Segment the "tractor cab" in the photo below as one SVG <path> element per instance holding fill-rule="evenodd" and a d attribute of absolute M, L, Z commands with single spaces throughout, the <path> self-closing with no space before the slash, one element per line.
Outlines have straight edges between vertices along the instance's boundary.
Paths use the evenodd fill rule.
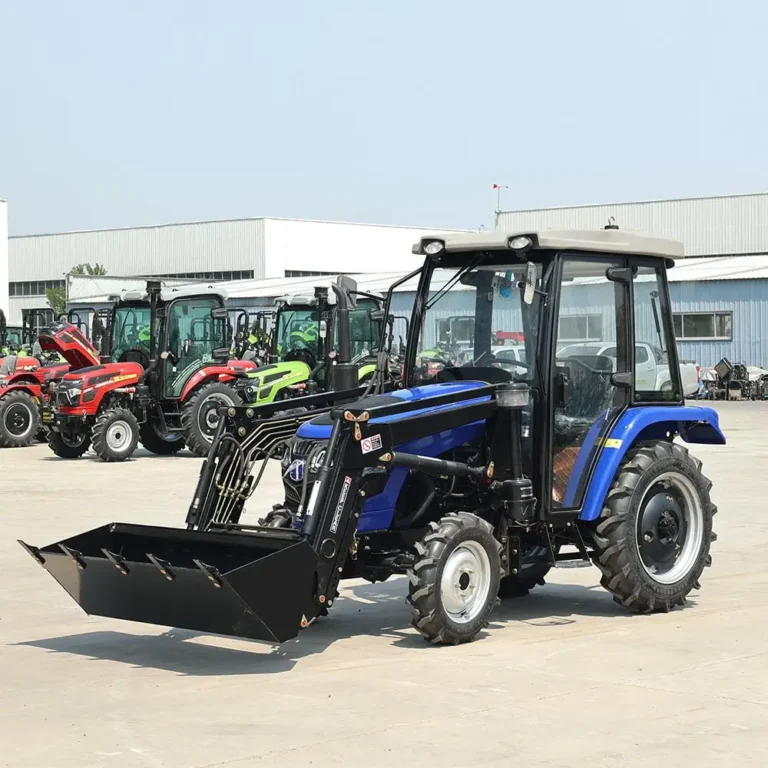
<path fill-rule="evenodd" d="M 354 280 L 341 276 L 331 292 L 325 287 L 316 287 L 313 295 L 290 295 L 275 300 L 277 308 L 271 340 L 269 364 L 260 368 L 240 384 L 242 396 L 248 403 L 261 404 L 334 388 L 333 376 L 340 356 L 348 355 L 349 362 L 355 366 L 357 382 L 369 381 L 376 368 L 376 356 L 382 333 L 384 317 L 382 306 L 383 297 L 358 291 Z M 340 308 L 340 299 L 344 303 L 345 309 Z"/>

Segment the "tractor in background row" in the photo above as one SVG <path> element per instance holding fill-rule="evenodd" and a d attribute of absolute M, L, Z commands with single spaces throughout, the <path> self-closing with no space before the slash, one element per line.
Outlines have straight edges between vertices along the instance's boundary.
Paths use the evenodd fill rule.
<path fill-rule="evenodd" d="M 285 296 L 276 301 L 277 307 L 267 360 L 267 364 L 248 374 L 238 385 L 238 393 L 245 404 L 256 406 L 332 389 L 331 376 L 341 336 L 346 333 L 349 337 L 352 362 L 357 366 L 359 383 L 366 383 L 373 376 L 384 315 L 382 308 L 382 297 L 360 292 L 351 278 L 341 275 L 332 287 L 332 293 L 325 287 L 316 287 L 312 296 Z M 351 296 L 355 297 L 355 307 L 343 314 L 344 322 L 340 323 L 339 302 L 347 306 Z"/>
<path fill-rule="evenodd" d="M 89 614 L 281 643 L 294 637 L 333 607 L 341 579 L 362 578 L 375 582 L 403 574 L 414 629 L 432 644 L 472 642 L 487 627 L 499 598 L 518 596 L 541 584 L 552 567 L 571 564 L 597 565 L 604 588 L 627 610 L 645 615 L 683 605 L 711 562 L 715 508 L 701 464 L 682 443 L 725 444 L 714 409 L 684 404 L 666 272 L 684 252 L 679 242 L 623 231 L 610 224 L 605 230 L 471 233 L 423 238 L 413 249 L 424 257 L 412 314 L 402 382 L 393 388 L 381 378 L 368 396 L 359 399 L 358 370 L 345 359 L 335 367 L 336 390 L 258 407 L 225 408 L 187 513 L 186 529 L 112 523 L 40 548 L 20 543 Z M 447 366 L 434 373 L 414 364 L 421 350 L 430 346 L 434 318 L 447 315 L 456 304 L 474 307 L 473 354 L 467 364 Z M 556 355 L 566 323 L 558 322 L 595 306 L 602 307 L 601 338 L 616 343 L 616 355 Z M 280 451 L 293 466 L 280 519 L 270 526 L 256 524 L 261 498 L 251 494 L 266 461 Z M 655 296 L 673 386 L 661 388 L 638 379 L 637 342 L 655 338 L 652 305 Z M 526 355 L 512 370 L 495 364 L 492 327 L 520 331 Z"/>
<path fill-rule="evenodd" d="M 198 456 L 206 456 L 218 419 L 217 406 L 234 406 L 240 402 L 232 386 L 239 376 L 256 367 L 254 362 L 231 359 L 227 336 L 227 311 L 221 291 L 193 286 L 186 289 L 164 289 L 160 281 L 149 280 L 145 291 L 126 292 L 113 306 L 107 328 L 107 344 L 111 361 L 69 374 L 54 386 L 50 405 L 45 409 L 45 423 L 50 426 L 49 445 L 56 456 L 69 459 L 81 457 L 90 446 L 102 461 L 124 461 L 133 454 L 139 441 L 150 452 L 160 455 L 172 455 L 186 446 Z"/>
<path fill-rule="evenodd" d="M 25 320 L 25 342 L 30 346 L 38 347 L 35 356 L 9 356 L 0 362 L 0 447 L 21 447 L 31 444 L 35 439 L 44 440 L 48 438 L 42 420 L 43 410 L 50 399 L 51 386 L 71 371 L 98 365 L 100 361 L 98 351 L 74 325 L 59 320 L 42 329 L 37 337 L 31 334 L 35 325 Z"/>

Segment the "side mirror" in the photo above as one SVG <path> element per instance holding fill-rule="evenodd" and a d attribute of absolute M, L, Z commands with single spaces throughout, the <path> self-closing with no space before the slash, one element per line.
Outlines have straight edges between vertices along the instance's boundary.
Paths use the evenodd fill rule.
<path fill-rule="evenodd" d="M 356 294 L 357 288 L 357 284 L 355 280 L 346 275 L 339 275 L 332 287 L 340 301 L 342 293 L 345 297 L 349 309 L 355 309 L 357 306 L 357 298 Z"/>
<path fill-rule="evenodd" d="M 219 319 L 228 320 L 228 311 L 226 307 L 217 307 L 211 310 L 211 317 L 214 319 Z"/>
<path fill-rule="evenodd" d="M 384 319 L 385 313 L 383 309 L 374 309 L 369 312 L 369 316 L 372 321 L 379 321 Z M 390 319 L 394 322 L 394 317 L 390 315 Z"/>
<path fill-rule="evenodd" d="M 529 305 L 532 304 L 535 294 L 535 287 L 538 274 L 535 263 L 529 261 L 527 264 L 526 279 L 523 297 L 523 302 Z"/>

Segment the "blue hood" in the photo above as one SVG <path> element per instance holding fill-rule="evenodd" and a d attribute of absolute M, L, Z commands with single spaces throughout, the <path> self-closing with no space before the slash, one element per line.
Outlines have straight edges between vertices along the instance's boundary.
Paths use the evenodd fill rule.
<path fill-rule="evenodd" d="M 372 407 L 395 403 L 399 400 L 406 401 L 425 401 L 424 408 L 372 419 L 371 424 L 392 422 L 426 413 L 449 410 L 472 403 L 490 400 L 490 395 L 484 395 L 474 399 L 432 407 L 428 406 L 428 400 L 440 396 L 480 388 L 487 386 L 485 381 L 457 381 L 443 384 L 433 384 L 407 389 L 397 390 L 382 396 L 373 396 L 362 399 L 353 404 L 357 408 Z M 326 414 L 301 425 L 297 432 L 297 437 L 304 439 L 329 439 L 332 427 Z"/>

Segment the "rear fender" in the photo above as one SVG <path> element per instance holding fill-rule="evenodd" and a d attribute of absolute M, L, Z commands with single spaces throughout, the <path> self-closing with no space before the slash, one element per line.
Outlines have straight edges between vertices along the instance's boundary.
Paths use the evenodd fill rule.
<path fill-rule="evenodd" d="M 228 365 L 229 366 L 211 366 L 201 369 L 194 374 L 185 385 L 182 390 L 180 398 L 182 402 L 186 401 L 194 391 L 203 385 L 215 381 L 226 381 L 231 380 L 237 377 L 241 371 Z"/>
<path fill-rule="evenodd" d="M 41 396 L 41 388 L 39 384 L 24 381 L 12 384 L 8 386 L 0 388 L 0 399 L 14 392 L 25 392 L 40 402 Z"/>
<path fill-rule="evenodd" d="M 635 443 L 648 440 L 671 440 L 677 433 L 686 443 L 725 445 L 726 439 L 719 425 L 719 417 L 714 409 L 695 406 L 651 406 L 629 409 L 621 416 L 605 442 L 586 493 L 583 507 L 579 519 L 591 522 L 599 517 L 607 494 L 626 453 Z"/>

